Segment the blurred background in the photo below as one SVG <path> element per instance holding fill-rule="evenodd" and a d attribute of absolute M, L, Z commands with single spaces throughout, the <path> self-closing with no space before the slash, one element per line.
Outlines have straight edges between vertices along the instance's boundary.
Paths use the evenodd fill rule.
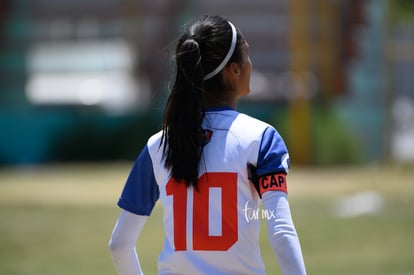
<path fill-rule="evenodd" d="M 210 1 L 170 0 L 93 0 L 83 1 L 35 0 L 1 0 L 0 8 L 0 165 L 18 165 L 78 161 L 92 161 L 133 160 L 150 135 L 159 129 L 162 113 L 172 74 L 172 56 L 175 40 L 181 31 L 184 23 L 203 14 L 219 14 L 228 18 L 240 28 L 250 44 L 253 67 L 252 94 L 240 102 L 239 110 L 269 122 L 279 130 L 289 147 L 293 164 L 354 164 L 414 161 L 414 2 L 410 0 L 320 0 L 304 1 L 268 0 Z"/>
<path fill-rule="evenodd" d="M 250 44 L 250 57 L 253 64 L 251 94 L 239 102 L 238 110 L 273 124 L 286 141 L 291 157 L 292 169 L 289 175 L 289 201 L 302 246 L 308 274 L 329 275 L 391 275 L 414 274 L 414 183 L 414 0 L 408 0 L 69 0 L 0 0 L 0 274 L 66 275 L 116 274 L 106 245 L 120 211 L 116 203 L 135 158 L 150 136 L 160 129 L 163 110 L 174 69 L 172 57 L 176 40 L 186 22 L 204 14 L 217 14 L 226 17 L 239 27 Z M 156 260 L 162 245 L 162 208 L 157 206 L 144 228 L 137 245 L 145 274 L 157 274 Z M 281 274 L 267 239 L 266 225 L 262 224 L 260 238 L 262 254 L 269 274 Z"/>

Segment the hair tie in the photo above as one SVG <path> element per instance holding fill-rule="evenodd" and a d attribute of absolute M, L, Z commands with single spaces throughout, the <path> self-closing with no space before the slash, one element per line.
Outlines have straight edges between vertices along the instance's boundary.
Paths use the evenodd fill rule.
<path fill-rule="evenodd" d="M 189 42 L 193 43 L 199 47 L 199 43 L 193 38 L 189 38 L 185 40 L 183 44 L 185 43 L 189 43 Z"/>
<path fill-rule="evenodd" d="M 232 39 L 230 48 L 227 54 L 223 60 L 218 66 L 218 67 L 208 74 L 204 76 L 204 80 L 206 80 L 210 79 L 220 72 L 226 65 L 233 54 L 234 52 L 237 40 L 237 33 L 236 29 L 233 24 L 229 21 L 228 22 L 232 30 Z"/>

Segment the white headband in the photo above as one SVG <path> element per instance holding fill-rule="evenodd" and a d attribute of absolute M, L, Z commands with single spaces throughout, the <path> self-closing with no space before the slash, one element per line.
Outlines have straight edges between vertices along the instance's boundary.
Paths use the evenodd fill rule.
<path fill-rule="evenodd" d="M 236 29 L 233 24 L 229 21 L 228 22 L 231 27 L 232 31 L 232 40 L 230 48 L 227 54 L 223 60 L 218 66 L 218 67 L 211 72 L 209 74 L 205 75 L 204 80 L 206 80 L 210 79 L 220 72 L 225 66 L 226 65 L 233 54 L 234 52 L 237 40 L 237 33 Z"/>

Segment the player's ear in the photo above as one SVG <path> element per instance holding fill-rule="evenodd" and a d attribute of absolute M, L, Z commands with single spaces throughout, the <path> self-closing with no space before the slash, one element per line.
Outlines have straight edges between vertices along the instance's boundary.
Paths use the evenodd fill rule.
<path fill-rule="evenodd" d="M 235 62 L 230 62 L 225 68 L 227 74 L 230 78 L 235 80 L 240 78 L 241 73 L 241 68 L 239 64 Z"/>

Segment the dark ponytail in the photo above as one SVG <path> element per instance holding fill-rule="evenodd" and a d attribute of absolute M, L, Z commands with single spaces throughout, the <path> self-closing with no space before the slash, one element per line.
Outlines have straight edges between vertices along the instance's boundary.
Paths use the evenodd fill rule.
<path fill-rule="evenodd" d="M 219 94 L 223 90 L 222 75 L 218 74 L 205 82 L 204 76 L 215 69 L 227 53 L 232 37 L 231 27 L 225 19 L 217 16 L 204 16 L 189 26 L 178 41 L 175 54 L 176 68 L 175 81 L 168 99 L 164 113 L 162 142 L 165 167 L 171 170 L 171 175 L 177 182 L 184 181 L 187 186 L 193 186 L 197 188 L 198 173 L 202 150 L 203 129 L 201 125 L 204 117 L 204 103 L 205 93 L 212 91 Z M 241 36 L 238 32 L 236 48 L 230 61 L 238 62 L 242 59 L 241 48 Z"/>
<path fill-rule="evenodd" d="M 168 99 L 165 111 L 163 125 L 163 133 L 164 147 L 163 146 L 166 167 L 171 168 L 171 176 L 178 180 L 184 180 L 188 186 L 197 184 L 198 172 L 198 167 L 201 156 L 201 150 L 199 141 L 202 130 L 201 125 L 203 118 L 202 94 L 204 72 L 201 65 L 201 58 L 199 44 L 193 39 L 189 38 L 184 40 L 180 40 L 177 46 L 176 53 L 176 79 L 170 95 Z"/>

